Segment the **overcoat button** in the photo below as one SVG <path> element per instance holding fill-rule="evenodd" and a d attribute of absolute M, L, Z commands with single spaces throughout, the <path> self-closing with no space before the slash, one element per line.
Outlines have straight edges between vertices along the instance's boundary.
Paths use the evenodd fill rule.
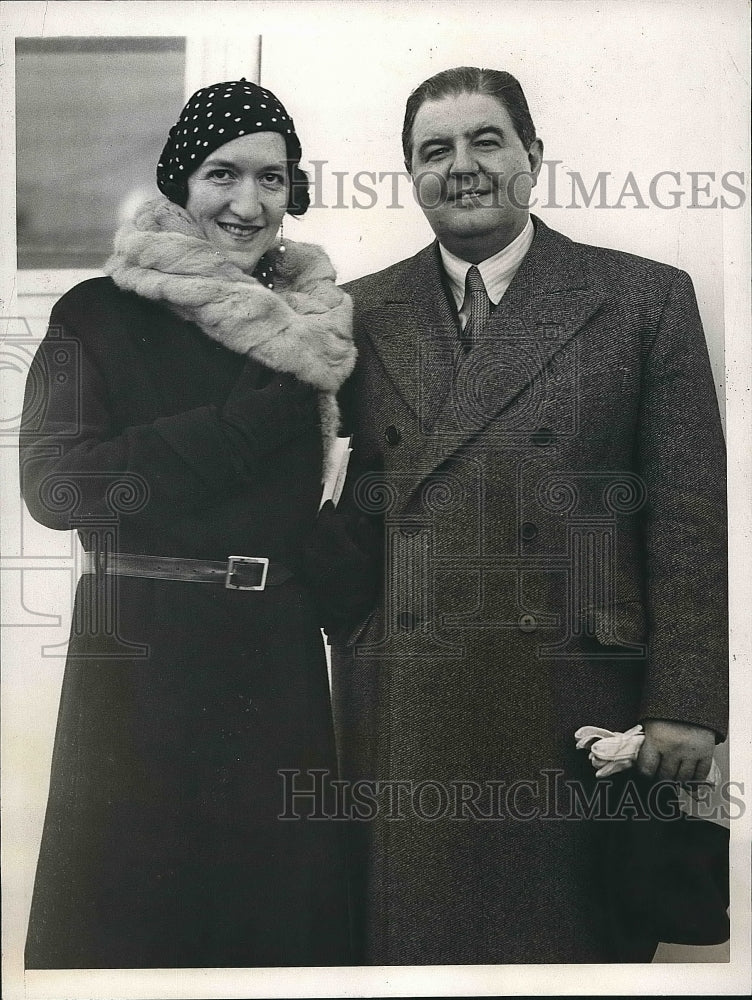
<path fill-rule="evenodd" d="M 404 612 L 400 614 L 398 619 L 400 628 L 406 631 L 413 631 L 417 623 L 417 618 L 415 614 L 411 612 Z"/>
<path fill-rule="evenodd" d="M 526 521 L 521 524 L 520 533 L 523 541 L 531 541 L 537 537 L 538 533 L 538 528 L 536 524 L 532 522 Z"/>
<path fill-rule="evenodd" d="M 548 446 L 553 442 L 554 438 L 553 432 L 550 428 L 542 427 L 533 432 L 530 439 L 533 444 L 540 447 Z"/>
<path fill-rule="evenodd" d="M 400 443 L 402 437 L 401 433 L 396 426 L 390 425 L 386 428 L 385 435 L 385 439 L 390 446 L 395 446 Z"/>
<path fill-rule="evenodd" d="M 522 632 L 531 632 L 536 630 L 537 626 L 536 618 L 530 614 L 523 614 L 519 620 L 519 627 Z"/>

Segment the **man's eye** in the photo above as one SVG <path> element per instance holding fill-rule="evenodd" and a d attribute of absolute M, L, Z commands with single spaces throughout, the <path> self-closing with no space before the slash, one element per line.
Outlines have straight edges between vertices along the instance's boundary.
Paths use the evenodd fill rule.
<path fill-rule="evenodd" d="M 265 184 L 272 186 L 283 186 L 285 178 L 282 174 L 274 172 L 270 172 L 263 175 L 262 179 Z"/>
<path fill-rule="evenodd" d="M 424 158 L 426 161 L 431 160 L 438 159 L 447 152 L 447 147 L 433 147 L 424 154 Z"/>
<path fill-rule="evenodd" d="M 226 169 L 222 168 L 216 168 L 209 171 L 206 176 L 211 179 L 221 180 L 220 181 L 229 179 L 231 176 L 230 172 Z"/>
<path fill-rule="evenodd" d="M 494 148 L 499 146 L 499 141 L 494 138 L 477 139 L 475 144 L 484 148 Z"/>

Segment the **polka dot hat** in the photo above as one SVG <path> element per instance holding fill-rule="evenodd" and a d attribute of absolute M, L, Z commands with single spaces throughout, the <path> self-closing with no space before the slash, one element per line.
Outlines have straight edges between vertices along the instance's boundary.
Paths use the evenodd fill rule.
<path fill-rule="evenodd" d="M 275 132 L 281 134 L 286 144 L 288 160 L 296 166 L 302 155 L 300 143 L 292 120 L 274 93 L 242 79 L 213 85 L 198 90 L 186 104 L 179 119 L 171 129 L 157 167 L 157 184 L 161 192 L 172 201 L 184 207 L 187 199 L 187 178 L 210 154 L 223 145 L 244 135 L 260 132 Z"/>

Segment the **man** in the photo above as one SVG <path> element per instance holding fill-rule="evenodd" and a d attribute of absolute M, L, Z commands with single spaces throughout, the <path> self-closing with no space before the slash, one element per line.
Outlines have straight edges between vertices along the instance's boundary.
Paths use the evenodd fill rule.
<path fill-rule="evenodd" d="M 519 83 L 507 73 L 462 67 L 440 73 L 421 84 L 408 100 L 402 139 L 418 200 L 438 240 L 414 257 L 351 283 L 360 360 L 341 401 L 354 437 L 354 464 L 344 505 L 384 520 L 383 599 L 359 628 L 335 644 L 333 684 L 343 771 L 354 792 L 354 911 L 362 962 L 382 964 L 650 961 L 661 929 L 623 919 L 606 867 L 610 855 L 617 875 L 621 864 L 605 814 L 625 816 L 650 786 L 638 780 L 703 781 L 726 724 L 724 445 L 710 368 L 691 280 L 675 268 L 618 252 L 577 244 L 530 216 L 528 207 L 544 153 Z M 630 786 L 624 774 L 597 782 L 611 796 L 604 811 L 588 756 L 575 748 L 574 732 L 586 724 L 622 732 L 640 722 L 646 732 Z M 359 809 L 365 790 L 378 807 Z"/>

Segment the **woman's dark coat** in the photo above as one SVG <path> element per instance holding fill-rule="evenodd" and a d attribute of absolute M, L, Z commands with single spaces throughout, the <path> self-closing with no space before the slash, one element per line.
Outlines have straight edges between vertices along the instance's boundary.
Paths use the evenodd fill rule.
<path fill-rule="evenodd" d="M 283 821 L 282 769 L 335 769 L 324 649 L 311 601 L 298 576 L 262 592 L 231 591 L 220 585 L 86 576 L 79 583 L 56 736 L 50 792 L 27 945 L 28 968 L 77 967 L 327 965 L 347 961 L 344 879 L 335 824 Z M 262 418 L 254 436 L 233 434 L 221 420 L 222 406 L 242 373 L 248 387 L 263 387 L 273 373 L 216 343 L 164 307 L 118 289 L 110 279 L 95 279 L 77 286 L 58 303 L 28 382 L 21 448 L 22 489 L 32 515 L 53 529 L 78 529 L 85 548 L 221 561 L 232 555 L 264 556 L 296 573 L 303 540 L 314 522 L 321 488 L 321 437 L 313 401 L 308 424 L 267 452 Z"/>

